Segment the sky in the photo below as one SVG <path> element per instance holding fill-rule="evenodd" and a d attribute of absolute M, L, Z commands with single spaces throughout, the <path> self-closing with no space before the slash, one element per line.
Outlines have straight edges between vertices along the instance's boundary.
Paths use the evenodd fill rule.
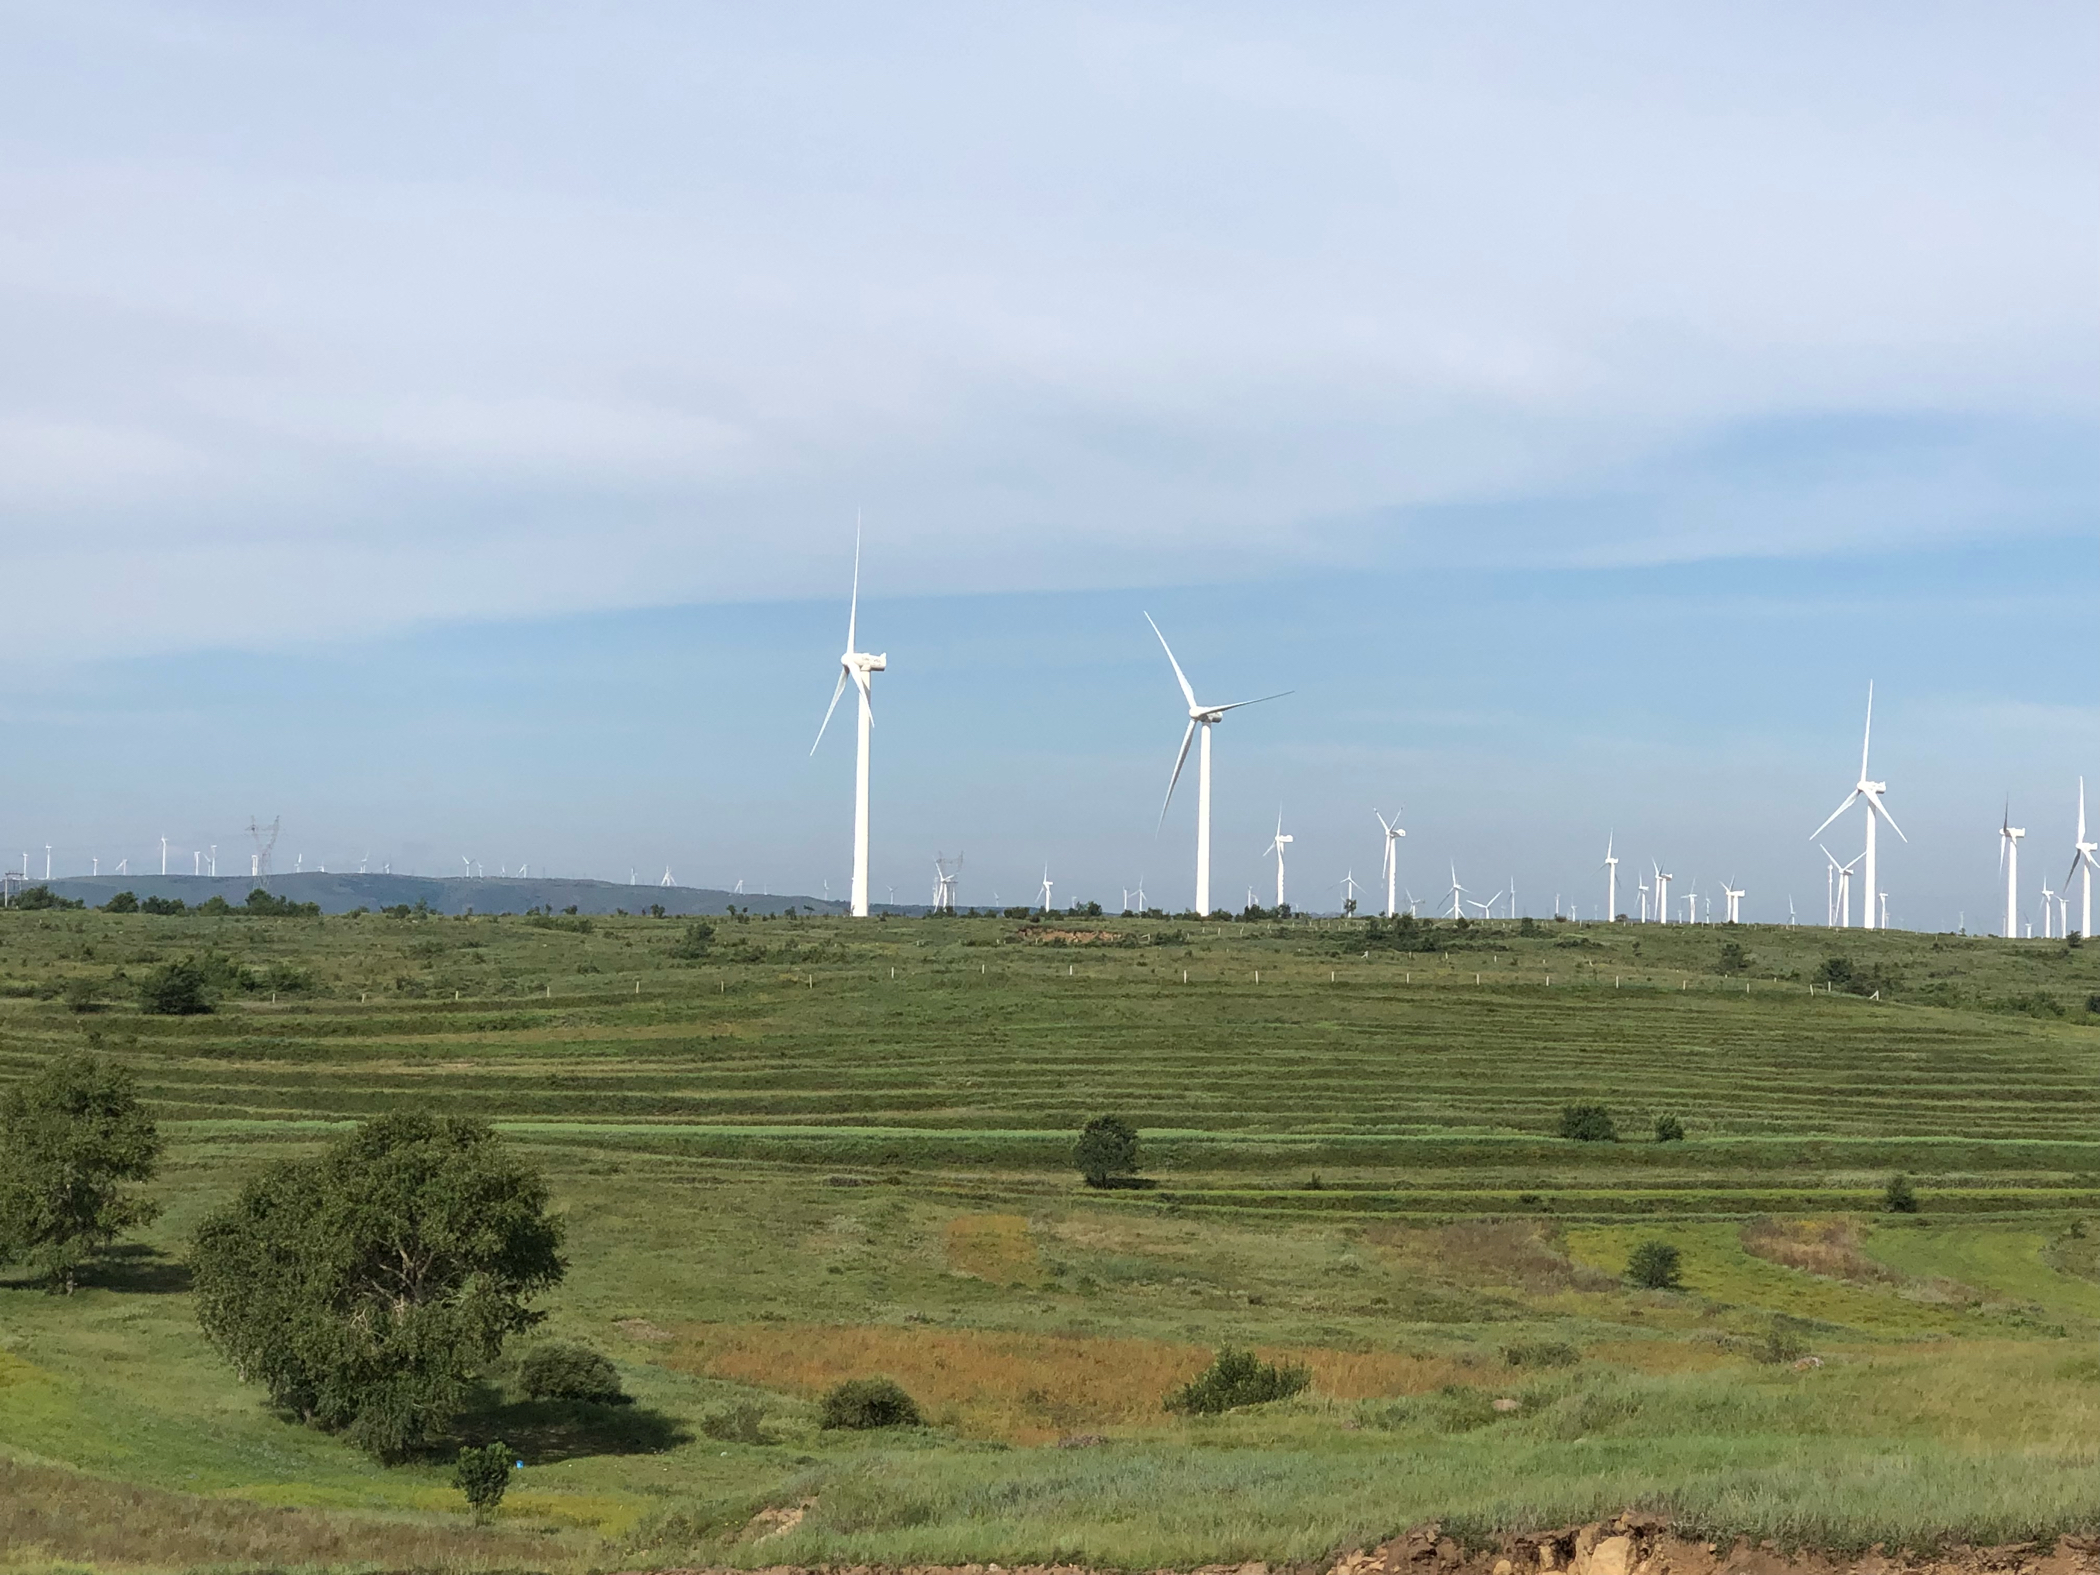
<path fill-rule="evenodd" d="M 851 862 L 851 729 L 811 750 L 841 649 L 856 518 L 866 531 L 861 631 L 891 664 L 876 680 L 874 896 L 925 901 L 937 852 L 964 856 L 963 903 L 1076 897 L 1185 906 L 1194 882 L 1191 784 L 1159 819 L 1184 710 L 1144 614 L 1156 617 L 1206 700 L 1292 691 L 1219 727 L 1214 894 L 1274 896 L 1266 843 L 1284 817 L 1294 904 L 1332 908 L 1381 858 L 1374 809 L 1405 816 L 1401 885 L 1434 911 L 1454 880 L 1538 914 L 1601 909 L 1605 839 L 1635 868 L 1746 889 L 1745 917 L 1822 919 L 1825 859 L 1808 834 L 1852 786 L 1869 681 L 1877 685 L 1873 771 L 1907 840 L 1882 839 L 1893 923 L 2000 928 L 1999 822 L 2024 824 L 2022 923 L 2070 865 L 2079 774 L 2100 778 L 2094 615 L 2100 604 L 2100 205 L 2094 201 L 2100 16 L 2079 5 L 944 6 L 0 4 L 0 506 L 11 639 L 0 679 L 0 843 L 62 873 L 244 849 L 250 817 L 283 818 L 278 865 L 515 869 L 843 896 Z M 1844 859 L 1860 844 L 1856 810 L 1823 838 Z"/>

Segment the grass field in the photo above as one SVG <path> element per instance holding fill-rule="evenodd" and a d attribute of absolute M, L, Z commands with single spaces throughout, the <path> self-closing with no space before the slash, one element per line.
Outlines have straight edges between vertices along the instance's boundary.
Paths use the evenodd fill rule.
<path fill-rule="evenodd" d="M 679 959 L 683 922 L 617 918 L 561 929 L 514 917 L 257 919 L 0 912 L 0 1080 L 87 1042 L 133 1066 L 171 1142 L 157 1223 L 70 1299 L 0 1277 L 0 1567 L 574 1569 L 699 1562 L 1074 1560 L 1128 1566 L 1307 1557 L 1432 1516 L 1475 1531 L 1651 1505 L 1697 1528 L 1843 1545 L 2021 1537 L 2100 1524 L 2100 951 L 2061 943 L 1775 928 L 1436 926 L 1434 951 L 1368 951 L 1361 925 L 789 919 L 721 923 L 707 957 Z M 474 1529 L 438 1462 L 387 1469 L 275 1415 L 201 1344 L 180 1259 L 187 1232 L 250 1171 L 374 1113 L 404 1107 L 485 1115 L 543 1164 L 570 1224 L 571 1267 L 548 1327 L 611 1354 L 639 1403 L 619 1410 L 526 1403 L 494 1372 L 461 1437 L 504 1437 L 528 1462 L 495 1527 Z M 1314 1385 L 1297 1399 L 1205 1421 L 1168 1416 L 1160 1399 L 1229 1341 L 1306 1363 Z M 208 1018 L 140 1017 L 132 987 L 156 961 L 210 949 L 254 971 Z M 926 1408 L 928 1429 L 866 1436 L 821 1432 L 812 1399 L 841 1377 L 895 1375 Z M 1141 1128 L 1153 1189 L 1088 1192 L 1068 1165 L 1076 1127 L 1107 1111 Z M 1634 1245 L 1659 1237 L 1683 1252 L 1683 1291 L 1634 1291 L 1620 1277 Z M 1553 1135 L 1564 1104 L 1608 1104 L 1623 1140 L 1577 1145 Z M 712 1438 L 709 1419 L 745 1403 L 762 1408 L 765 1443 Z M 1813 986 L 1834 953 L 1882 991 L 1877 1000 Z M 1918 1216 L 1881 1213 L 1882 1187 L 1900 1169 L 1918 1186 Z M 69 978 L 90 979 L 105 1006 L 75 1013 L 59 996 Z M 1685 1142 L 1649 1140 L 1662 1114 L 1684 1121 Z"/>

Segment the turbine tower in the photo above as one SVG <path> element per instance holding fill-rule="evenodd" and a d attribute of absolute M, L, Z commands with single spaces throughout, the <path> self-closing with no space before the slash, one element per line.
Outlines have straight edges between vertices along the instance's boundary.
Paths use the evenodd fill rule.
<path fill-rule="evenodd" d="M 1042 880 L 1039 896 L 1040 907 L 1045 914 L 1050 913 L 1052 901 L 1053 883 L 1046 863 Z"/>
<path fill-rule="evenodd" d="M 1668 885 L 1674 878 L 1673 874 L 1660 871 L 1658 863 L 1654 866 L 1655 894 L 1655 911 L 1657 922 L 1668 925 Z"/>
<path fill-rule="evenodd" d="M 1282 697 L 1283 692 L 1252 701 L 1215 705 L 1201 705 L 1155 621 L 1145 615 L 1165 651 L 1187 705 L 1187 725 L 1159 820 L 1162 825 L 1192 740 L 1200 726 L 1202 736 L 1199 754 L 1198 800 L 1198 835 L 1195 908 L 1200 918 L 1210 915 L 1211 747 L 1211 730 L 1228 711 Z"/>
<path fill-rule="evenodd" d="M 955 910 L 955 890 L 960 870 L 963 866 L 963 858 L 960 854 L 951 861 L 944 855 L 937 855 L 935 860 L 936 870 L 936 883 L 934 899 L 934 911 L 953 914 Z"/>
<path fill-rule="evenodd" d="M 2082 915 L 2079 933 L 2082 938 L 2090 939 L 2092 880 L 2096 852 L 2100 852 L 2100 846 L 2087 840 L 2084 785 L 2082 776 L 2079 782 L 2079 805 L 2074 857 L 2070 872 L 2065 879 L 2067 892 L 2072 874 L 2082 875 Z"/>
<path fill-rule="evenodd" d="M 1877 816 L 1885 819 L 1901 840 L 1908 841 L 1880 800 L 1888 784 L 1871 780 L 1868 773 L 1868 748 L 1870 743 L 1873 685 L 1870 681 L 1859 779 L 1849 795 L 1811 835 L 1811 841 L 1857 801 L 1864 801 L 1866 808 L 1866 829 L 1864 855 L 1866 894 L 1861 927 L 1868 929 L 1876 928 L 1875 905 L 1877 890 L 1876 846 Z"/>
<path fill-rule="evenodd" d="M 861 541 L 860 527 L 857 523 L 852 591 L 846 649 L 840 658 L 841 672 L 830 704 L 811 751 L 813 757 L 849 680 L 856 687 L 858 704 L 858 740 L 854 828 L 854 851 L 850 912 L 853 917 L 868 917 L 869 809 L 869 759 L 872 722 L 871 674 L 886 669 L 886 655 L 863 653 L 857 649 L 857 599 Z"/>
<path fill-rule="evenodd" d="M 1374 809 L 1374 816 L 1380 824 L 1385 836 L 1383 873 L 1386 885 L 1386 905 L 1385 916 L 1389 919 L 1396 917 L 1396 894 L 1398 841 L 1407 834 L 1399 825 L 1398 814 L 1392 822 L 1387 822 L 1380 812 Z"/>
<path fill-rule="evenodd" d="M 2017 886 L 2018 842 L 2026 833 L 2024 828 L 2012 828 L 2009 823 L 2009 799 L 2001 828 L 2001 867 L 2007 874 L 2005 936 L 2009 938 L 2017 938 Z"/>
<path fill-rule="evenodd" d="M 1726 904 L 1726 924 L 1735 925 L 1740 923 L 1740 902 L 1746 893 L 1745 889 L 1736 889 L 1724 882 L 1722 889 Z"/>
<path fill-rule="evenodd" d="M 1273 851 L 1277 861 L 1277 887 L 1276 906 L 1280 910 L 1285 906 L 1285 848 L 1295 841 L 1293 837 L 1282 832 L 1280 809 L 1276 832 L 1271 844 L 1263 850 L 1264 856 Z"/>
<path fill-rule="evenodd" d="M 1452 905 L 1450 917 L 1455 919 L 1464 917 L 1461 899 L 1468 889 L 1463 887 L 1456 876 L 1454 863 L 1451 870 L 1452 878 L 1450 892 Z"/>
<path fill-rule="evenodd" d="M 1605 918 L 1607 923 L 1616 922 L 1616 866 L 1619 861 L 1614 853 L 1615 833 L 1608 833 L 1607 856 L 1600 868 L 1607 873 L 1608 898 Z"/>

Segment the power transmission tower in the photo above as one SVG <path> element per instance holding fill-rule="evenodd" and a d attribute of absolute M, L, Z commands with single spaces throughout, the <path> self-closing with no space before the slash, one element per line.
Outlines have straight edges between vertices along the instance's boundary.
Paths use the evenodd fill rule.
<path fill-rule="evenodd" d="M 252 858 L 251 876 L 266 886 L 271 873 L 274 847 L 279 835 L 281 817 L 275 818 L 265 827 L 252 817 L 248 830 L 256 845 L 256 851 Z"/>

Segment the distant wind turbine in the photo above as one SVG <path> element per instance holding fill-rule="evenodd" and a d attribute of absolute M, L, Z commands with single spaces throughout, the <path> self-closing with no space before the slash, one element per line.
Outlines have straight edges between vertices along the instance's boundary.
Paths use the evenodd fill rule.
<path fill-rule="evenodd" d="M 2100 845 L 2088 840 L 2086 820 L 2084 782 L 2082 776 L 2079 780 L 2079 804 L 2073 864 L 2066 878 L 2066 891 L 2074 874 L 2082 876 L 2082 915 L 2079 933 L 2082 938 L 2091 939 L 2091 913 L 2092 881 L 2096 852 L 2100 852 Z"/>
<path fill-rule="evenodd" d="M 857 648 L 857 601 L 861 548 L 861 531 L 857 522 L 853 578 L 846 649 L 840 658 L 841 673 L 811 752 L 813 757 L 847 684 L 851 681 L 857 692 L 857 742 L 854 826 L 854 858 L 849 912 L 855 917 L 868 917 L 868 880 L 870 817 L 869 791 L 872 718 L 872 673 L 886 670 L 886 655 L 865 653 Z"/>
<path fill-rule="evenodd" d="M 1271 844 L 1264 850 L 1264 855 L 1273 851 L 1277 861 L 1276 907 L 1280 910 L 1285 906 L 1285 848 L 1295 841 L 1293 837 L 1283 832 L 1281 825 L 1281 812 L 1279 808 L 1276 831 Z"/>
<path fill-rule="evenodd" d="M 1228 711 L 1282 697 L 1287 691 L 1250 701 L 1216 705 L 1201 704 L 1159 628 L 1147 612 L 1146 617 L 1167 655 L 1187 705 L 1188 721 L 1159 819 L 1162 826 L 1192 742 L 1200 726 L 1202 736 L 1199 754 L 1197 827 L 1196 912 L 1206 918 L 1210 912 L 1211 768 L 1211 731 Z"/>
<path fill-rule="evenodd" d="M 2009 821 L 2009 798 L 2001 828 L 2001 868 L 2005 871 L 2007 878 L 2004 934 L 2008 938 L 2017 938 L 2017 886 L 2018 842 L 2026 833 L 2025 828 L 2011 828 Z"/>
<path fill-rule="evenodd" d="M 1726 906 L 1726 915 L 1725 922 L 1730 925 L 1740 924 L 1740 902 L 1746 894 L 1745 890 L 1734 888 L 1724 881 L 1722 890 Z"/>
<path fill-rule="evenodd" d="M 1051 910 L 1053 889 L 1054 885 L 1046 863 L 1044 869 L 1039 896 L 1041 910 L 1047 914 Z"/>
<path fill-rule="evenodd" d="M 1399 825 L 1399 814 L 1389 823 L 1378 810 L 1374 809 L 1374 816 L 1381 826 L 1385 838 L 1383 871 L 1386 887 L 1386 918 L 1396 917 L 1395 893 L 1397 877 L 1398 841 L 1407 834 Z"/>
<path fill-rule="evenodd" d="M 1606 922 L 1613 922 L 1616 917 L 1616 868 L 1619 861 L 1614 852 L 1615 833 L 1608 833 L 1607 853 L 1606 858 L 1600 868 L 1607 873 L 1607 885 L 1608 897 L 1606 911 Z"/>
<path fill-rule="evenodd" d="M 1888 784 L 1871 780 L 1868 773 L 1868 755 L 1871 736 L 1873 685 L 1870 680 L 1859 779 L 1850 793 L 1809 838 L 1813 842 L 1833 822 L 1856 802 L 1864 801 L 1866 808 L 1866 825 L 1864 854 L 1866 897 L 1862 918 L 1862 928 L 1875 929 L 1875 898 L 1877 891 L 1877 817 L 1886 821 L 1903 842 L 1908 840 L 1880 800 Z"/>
<path fill-rule="evenodd" d="M 1451 906 L 1450 917 L 1457 919 L 1463 917 L 1462 897 L 1467 891 L 1456 878 L 1454 863 L 1451 870 L 1452 877 L 1450 890 Z"/>

